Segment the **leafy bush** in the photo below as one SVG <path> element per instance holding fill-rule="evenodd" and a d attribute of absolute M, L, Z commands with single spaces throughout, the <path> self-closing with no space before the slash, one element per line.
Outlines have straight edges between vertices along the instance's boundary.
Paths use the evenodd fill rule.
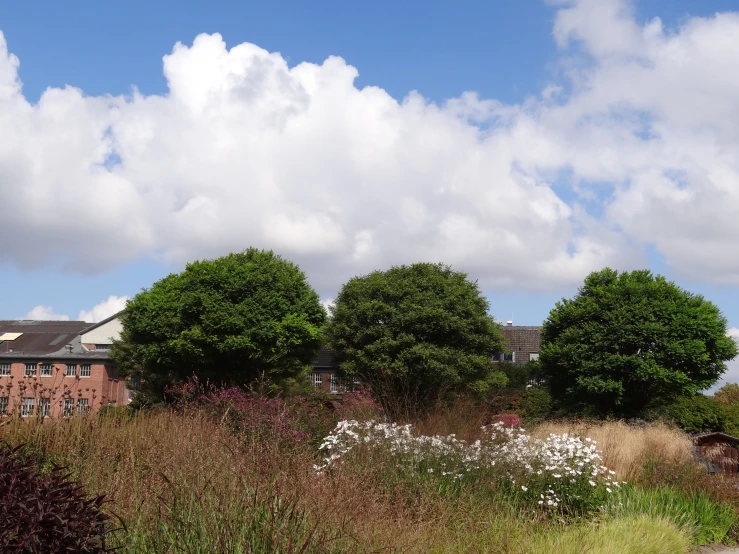
<path fill-rule="evenodd" d="M 667 415 L 683 430 L 690 433 L 696 433 L 706 431 L 726 431 L 726 413 L 723 406 L 713 398 L 699 394 L 680 398 L 667 407 Z"/>
<path fill-rule="evenodd" d="M 523 421 L 528 425 L 542 421 L 550 415 L 552 410 L 552 397 L 548 390 L 542 387 L 535 387 L 525 391 L 521 396 L 518 402 L 518 413 Z"/>
<path fill-rule="evenodd" d="M 11 553 L 59 553 L 64 552 L 87 553 L 100 553 L 114 551 L 106 546 L 106 535 L 111 531 L 109 517 L 102 511 L 103 497 L 87 498 L 80 487 L 64 474 L 61 468 L 55 467 L 47 474 L 42 475 L 28 457 L 21 455 L 20 447 L 13 448 L 3 443 L 0 447 L 0 505 L 0 551 Z"/>

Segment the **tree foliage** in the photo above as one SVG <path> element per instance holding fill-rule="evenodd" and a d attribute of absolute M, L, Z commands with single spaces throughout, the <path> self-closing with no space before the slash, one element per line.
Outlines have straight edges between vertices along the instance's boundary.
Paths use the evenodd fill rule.
<path fill-rule="evenodd" d="M 727 429 L 727 414 L 722 405 L 713 398 L 702 394 L 692 396 L 680 397 L 670 404 L 666 411 L 669 418 L 679 427 L 688 433 L 711 432 L 716 431 L 724 433 Z"/>
<path fill-rule="evenodd" d="M 737 356 L 737 345 L 727 334 L 727 322 L 715 305 L 646 270 L 620 273 L 608 268 L 589 275 L 575 297 L 558 302 L 543 325 L 540 364 L 553 398 L 569 411 L 626 417 L 639 416 L 680 396 L 689 396 L 712 385 L 726 369 L 724 362 Z"/>
<path fill-rule="evenodd" d="M 217 259 L 190 263 L 182 273 L 169 275 L 133 298 L 121 314 L 123 329 L 121 340 L 114 345 L 111 355 L 124 375 L 141 371 L 147 390 L 160 398 L 166 384 L 192 376 L 216 383 L 244 384 L 263 376 L 275 381 L 296 376 L 311 362 L 320 344 L 322 327 L 327 317 L 317 295 L 296 265 L 271 252 L 252 248 L 242 253 L 233 253 Z"/>
<path fill-rule="evenodd" d="M 476 283 L 470 282 L 464 273 L 457 272 L 442 264 L 419 263 L 408 266 L 400 266 L 352 279 L 344 285 L 336 300 L 327 334 L 330 346 L 335 349 L 341 370 L 347 375 L 359 377 L 387 409 L 396 412 L 406 410 L 423 410 L 447 394 L 466 390 L 482 396 L 505 386 L 508 378 L 502 372 L 493 370 L 492 355 L 504 349 L 503 337 L 498 325 L 488 313 L 488 302 L 481 294 Z"/>
<path fill-rule="evenodd" d="M 719 402 L 726 404 L 739 404 L 739 384 L 733 383 L 728 383 L 723 386 L 714 394 L 714 398 Z"/>

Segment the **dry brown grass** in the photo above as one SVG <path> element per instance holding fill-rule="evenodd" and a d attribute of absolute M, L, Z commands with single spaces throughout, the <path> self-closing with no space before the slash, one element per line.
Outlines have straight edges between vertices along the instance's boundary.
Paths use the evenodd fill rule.
<path fill-rule="evenodd" d="M 585 438 L 589 437 L 596 442 L 603 455 L 605 465 L 616 472 L 620 479 L 632 480 L 638 477 L 643 470 L 647 461 L 651 458 L 659 460 L 663 463 L 676 464 L 693 464 L 692 445 L 689 436 L 678 430 L 662 424 L 649 425 L 643 428 L 634 427 L 620 421 L 599 422 L 595 423 L 582 421 L 564 421 L 562 422 L 545 422 L 532 429 L 532 435 L 538 438 L 544 438 L 552 433 L 558 434 L 569 433 Z"/>
<path fill-rule="evenodd" d="M 19 420 L 0 427 L 0 438 L 47 455 L 50 460 L 67 466 L 91 493 L 104 494 L 111 500 L 110 509 L 124 519 L 129 527 L 126 552 L 296 552 L 300 549 L 241 549 L 230 547 L 243 536 L 245 519 L 253 515 L 255 504 L 266 504 L 270 509 L 292 503 L 304 515 L 307 528 L 294 534 L 301 541 L 314 529 L 312 544 L 305 552 L 411 552 L 426 553 L 486 552 L 504 554 L 527 554 L 543 533 L 561 533 L 567 527 L 502 504 L 471 489 L 461 491 L 458 497 L 444 496 L 432 486 L 411 489 L 387 480 L 387 465 L 361 462 L 329 478 L 315 475 L 316 451 L 309 446 L 277 447 L 278 441 L 262 440 L 255 442 L 239 440 L 220 423 L 201 416 L 162 412 L 121 419 L 90 417 L 40 424 Z M 617 423 L 600 426 L 572 424 L 565 430 L 581 432 L 599 441 L 609 466 L 632 470 L 650 452 L 679 458 L 685 445 L 684 437 L 661 427 L 641 433 Z M 425 433 L 452 433 L 474 437 L 485 422 L 480 412 L 461 405 L 455 411 L 436 414 L 419 423 L 419 430 Z M 541 426 L 536 433 L 563 432 L 564 426 Z M 259 533 L 269 534 L 274 531 L 268 526 Z M 179 512 L 171 509 L 179 501 Z M 273 532 L 284 532 L 284 526 Z"/>
<path fill-rule="evenodd" d="M 110 501 L 109 508 L 128 525 L 128 552 L 173 552 L 178 542 L 177 552 L 202 552 L 185 546 L 192 537 L 176 537 L 161 526 L 177 527 L 170 510 L 177 501 L 179 513 L 194 518 L 191 527 L 201 523 L 228 535 L 230 526 L 238 525 L 244 514 L 244 501 L 258 493 L 260 499 L 279 497 L 280 502 L 293 502 L 306 514 L 308 527 L 316 525 L 314 545 L 305 552 L 443 552 L 476 551 L 472 548 L 459 550 L 460 541 L 470 544 L 483 539 L 495 544 L 500 531 L 489 527 L 490 520 L 498 520 L 523 537 L 523 528 L 514 516 L 495 514 L 481 518 L 472 504 L 448 503 L 434 490 L 416 490 L 411 494 L 383 482 L 382 468 L 367 463 L 327 478 L 316 475 L 312 465 L 317 461 L 315 449 L 297 444 L 289 450 L 275 448 L 276 441 L 238 441 L 227 428 L 203 416 L 185 416 L 170 412 L 139 414 L 130 419 L 88 417 L 42 423 L 18 419 L 0 427 L 0 437 L 15 445 L 23 444 L 55 463 L 66 466 L 91 494 L 105 494 Z M 518 552 L 514 544 L 482 550 L 492 552 Z M 220 536 L 209 536 L 209 544 L 219 545 Z M 482 524 L 480 533 L 468 533 Z"/>

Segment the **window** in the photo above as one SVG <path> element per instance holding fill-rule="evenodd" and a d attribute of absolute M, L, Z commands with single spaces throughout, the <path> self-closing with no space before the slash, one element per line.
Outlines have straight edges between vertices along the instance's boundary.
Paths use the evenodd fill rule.
<path fill-rule="evenodd" d="M 95 350 L 110 350 L 112 346 L 111 344 L 95 344 Z"/>
<path fill-rule="evenodd" d="M 63 417 L 71 417 L 74 413 L 74 399 L 70 398 L 65 398 L 63 406 Z"/>
<path fill-rule="evenodd" d="M 50 364 L 41 364 L 40 367 L 40 376 L 43 377 L 51 377 L 52 375 L 52 365 Z"/>
<path fill-rule="evenodd" d="M 0 397 L 0 415 L 6 414 L 8 409 L 9 399 L 7 396 L 2 396 L 4 397 Z"/>
<path fill-rule="evenodd" d="M 77 401 L 77 411 L 79 415 L 84 415 L 88 412 L 89 408 L 89 404 L 88 399 L 83 398 L 79 398 Z"/>
<path fill-rule="evenodd" d="M 530 361 L 538 361 L 539 357 L 539 353 L 538 352 L 534 352 L 529 354 Z"/>
<path fill-rule="evenodd" d="M 497 353 L 493 354 L 493 361 L 500 362 L 514 362 L 515 360 L 515 352 L 513 352 L 509 354 L 503 353 Z"/>
<path fill-rule="evenodd" d="M 76 375 L 77 365 L 75 364 L 66 364 L 66 367 L 65 376 L 70 377 L 75 377 Z"/>
<path fill-rule="evenodd" d="M 33 415 L 34 408 L 34 404 L 35 398 L 23 398 L 21 406 L 21 417 L 29 417 Z"/>
<path fill-rule="evenodd" d="M 319 388 L 323 387 L 322 386 L 322 373 L 313 373 L 313 383 L 314 387 Z"/>
<path fill-rule="evenodd" d="M 50 414 L 50 399 L 46 398 L 38 398 L 38 413 L 40 417 L 48 417 Z"/>
<path fill-rule="evenodd" d="M 7 364 L 3 363 L 4 364 L 0 364 L 0 376 L 10 376 L 11 374 L 11 364 Z"/>
<path fill-rule="evenodd" d="M 35 376 L 36 374 L 36 370 L 37 364 L 35 363 L 26 363 L 25 366 L 25 376 Z"/>
<path fill-rule="evenodd" d="M 80 366 L 80 377 L 90 377 L 91 372 L 91 368 L 90 364 L 83 364 L 81 365 Z"/>
<path fill-rule="evenodd" d="M 350 392 L 356 392 L 361 389 L 360 381 L 358 377 L 352 377 L 347 379 L 346 383 L 346 390 Z"/>
<path fill-rule="evenodd" d="M 140 389 L 141 379 L 140 375 L 132 375 L 129 380 L 129 382 L 128 386 L 129 390 L 137 391 Z"/>
<path fill-rule="evenodd" d="M 338 381 L 338 379 L 335 373 L 331 373 L 330 376 L 330 392 L 335 393 L 339 392 Z"/>

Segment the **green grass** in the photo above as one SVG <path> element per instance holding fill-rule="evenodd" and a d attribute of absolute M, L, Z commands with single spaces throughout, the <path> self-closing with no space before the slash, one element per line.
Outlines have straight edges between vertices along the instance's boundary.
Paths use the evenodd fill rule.
<path fill-rule="evenodd" d="M 692 539 L 694 544 L 701 545 L 720 543 L 726 541 L 730 530 L 737 520 L 736 511 L 732 507 L 720 504 L 708 498 L 705 494 L 698 492 L 686 492 L 667 485 L 647 490 L 631 486 L 624 487 L 613 499 L 607 510 L 616 517 L 627 517 L 631 515 L 646 515 L 665 518 L 677 525 L 687 529 L 692 529 Z"/>
<path fill-rule="evenodd" d="M 677 526 L 668 518 L 643 514 L 636 516 L 629 516 L 607 521 L 599 525 L 591 524 L 576 526 L 562 531 L 541 535 L 532 543 L 531 553 L 582 554 L 678 554 L 687 552 L 691 544 L 689 532 Z"/>

